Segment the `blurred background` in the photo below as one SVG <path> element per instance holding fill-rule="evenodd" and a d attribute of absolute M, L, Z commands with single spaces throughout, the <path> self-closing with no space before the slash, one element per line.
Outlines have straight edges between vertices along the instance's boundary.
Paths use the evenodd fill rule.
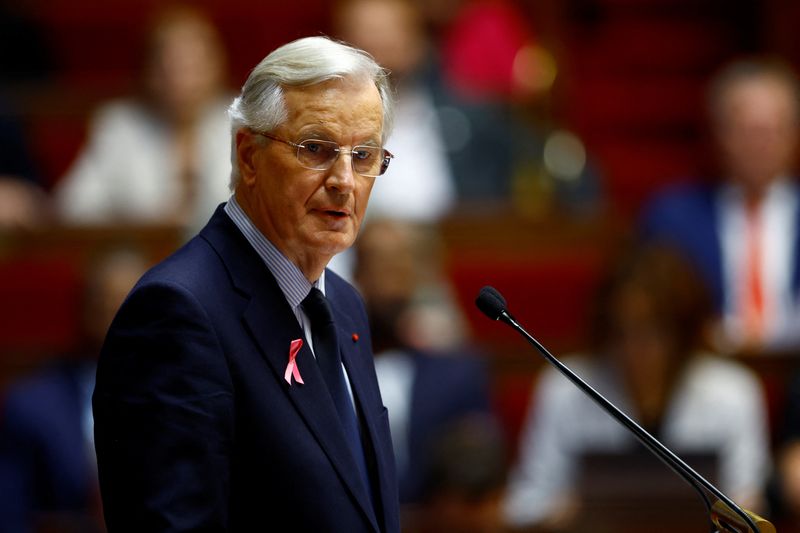
<path fill-rule="evenodd" d="M 302 36 L 324 34 L 361 46 L 391 71 L 398 102 L 398 122 L 387 146 L 397 158 L 376 184 L 363 234 L 353 251 L 335 259 L 334 268 L 362 289 L 370 313 L 384 401 L 391 411 L 407 531 L 591 530 L 636 531 L 653 516 L 634 513 L 622 520 L 621 504 L 600 499 L 597 488 L 616 476 L 577 457 L 619 448 L 588 432 L 560 474 L 537 470 L 535 457 L 546 445 L 571 447 L 575 439 L 547 444 L 535 435 L 560 429 L 543 423 L 542 404 L 569 414 L 567 399 L 544 398 L 543 363 L 511 330 L 482 316 L 472 303 L 480 287 L 491 284 L 504 293 L 515 317 L 556 354 L 584 354 L 621 371 L 622 402 L 655 434 L 690 451 L 720 456 L 708 463 L 708 475 L 726 485 L 725 450 L 736 445 L 738 425 L 760 437 L 741 446 L 752 477 L 724 486 L 791 531 L 800 516 L 800 384 L 798 370 L 800 312 L 795 313 L 794 240 L 800 230 L 791 201 L 768 232 L 785 236 L 786 252 L 768 254 L 762 269 L 787 281 L 775 290 L 789 299 L 782 335 L 759 332 L 745 338 L 731 333 L 728 305 L 733 297 L 721 293 L 690 245 L 652 237 L 662 196 L 677 187 L 739 187 L 721 132 L 735 129 L 734 81 L 714 93 L 708 89 L 722 67 L 742 58 L 779 67 L 753 72 L 752 78 L 777 80 L 789 103 L 775 113 L 787 121 L 782 159 L 774 173 L 793 196 L 798 104 L 793 69 L 800 67 L 800 4 L 787 0 L 310 0 L 301 2 L 206 0 L 177 4 L 153 0 L 0 0 L 0 484 L 0 531 L 100 531 L 87 405 L 98 341 L 137 274 L 184 243 L 228 196 L 230 138 L 224 110 L 254 65 L 275 47 Z M 693 405 L 706 417 L 679 427 L 691 434 L 708 432 L 716 416 L 728 424 L 706 445 L 671 437 L 670 423 L 691 356 L 619 365 L 610 352 L 646 354 L 660 340 L 666 353 L 704 353 L 736 368 L 711 371 L 696 387 L 732 391 Z M 687 280 L 699 272 L 697 300 L 680 308 L 661 307 L 668 277 L 644 282 L 627 265 L 645 242 L 668 241 L 694 272 L 673 274 Z M 569 479 L 546 490 L 572 495 L 538 514 L 527 510 L 525 484 L 537 476 Z M 633 312 L 613 298 L 641 286 L 644 304 Z M 689 505 L 689 518 L 663 531 L 707 531 Z M 644 465 L 639 486 L 618 488 L 622 501 L 654 484 Z M 654 494 L 652 502 L 680 502 L 691 489 Z M 729 403 L 730 396 L 752 398 L 743 404 Z M 584 427 L 578 414 L 563 423 Z M 745 230 L 725 238 L 745 242 Z M 639 389 L 664 390 L 651 399 Z M 692 219 L 699 234 L 710 227 Z M 80 461 L 63 452 L 71 445 Z M 658 328 L 659 339 L 643 338 Z"/>

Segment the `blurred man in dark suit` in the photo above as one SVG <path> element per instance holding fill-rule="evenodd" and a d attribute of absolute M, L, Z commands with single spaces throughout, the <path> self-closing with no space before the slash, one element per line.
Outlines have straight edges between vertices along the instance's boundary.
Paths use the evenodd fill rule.
<path fill-rule="evenodd" d="M 101 355 L 94 398 L 98 467 L 106 522 L 110 531 L 220 531 L 397 532 L 399 528 L 397 489 L 389 428 L 373 366 L 369 328 L 364 307 L 355 290 L 325 266 L 333 256 L 349 247 L 357 235 L 375 179 L 386 170 L 392 155 L 382 147 L 390 129 L 392 105 L 384 70 L 363 52 L 319 36 L 292 42 L 272 52 L 254 69 L 231 107 L 233 156 L 232 195 L 196 238 L 144 276 L 123 305 L 110 330 Z"/>
<path fill-rule="evenodd" d="M 116 249 L 103 253 L 93 260 L 86 274 L 86 283 L 82 301 L 80 338 L 74 353 L 65 354 L 39 371 L 11 384 L 3 398 L 0 413 L 0 533 L 22 533 L 34 531 L 58 531 L 64 533 L 88 533 L 101 530 L 92 429 L 91 395 L 94 384 L 97 357 L 107 329 L 122 301 L 146 268 L 146 263 L 137 251 L 126 249 Z"/>

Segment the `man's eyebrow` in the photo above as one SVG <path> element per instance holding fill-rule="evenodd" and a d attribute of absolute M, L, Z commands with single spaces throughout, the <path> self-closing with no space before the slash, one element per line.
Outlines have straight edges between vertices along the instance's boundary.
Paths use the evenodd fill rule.
<path fill-rule="evenodd" d="M 322 129 L 308 129 L 310 130 L 302 131 L 296 135 L 298 142 L 314 139 L 319 140 L 324 140 L 338 143 L 338 141 L 334 140 L 334 136 Z M 360 146 L 381 147 L 382 143 L 379 137 L 371 137 L 355 144 Z"/>
<path fill-rule="evenodd" d="M 332 140 L 332 135 L 321 130 L 315 129 L 309 129 L 311 130 L 302 131 L 301 129 L 301 133 L 298 133 L 299 140 L 317 139 L 320 140 Z"/>

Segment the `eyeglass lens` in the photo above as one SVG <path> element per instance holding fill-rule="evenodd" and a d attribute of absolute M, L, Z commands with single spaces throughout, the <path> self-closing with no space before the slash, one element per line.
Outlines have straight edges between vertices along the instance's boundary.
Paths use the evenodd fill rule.
<path fill-rule="evenodd" d="M 310 169 L 321 170 L 326 170 L 330 168 L 338 157 L 340 152 L 340 147 L 335 142 L 316 140 L 305 140 L 297 147 L 297 157 L 300 164 Z M 377 176 L 383 174 L 388 166 L 388 158 L 384 157 L 384 149 L 370 146 L 357 146 L 352 149 L 351 157 L 353 170 L 359 174 L 367 176 Z"/>

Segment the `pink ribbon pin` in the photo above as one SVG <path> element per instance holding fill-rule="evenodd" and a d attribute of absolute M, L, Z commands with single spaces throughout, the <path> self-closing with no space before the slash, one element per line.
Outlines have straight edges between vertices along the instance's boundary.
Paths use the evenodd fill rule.
<path fill-rule="evenodd" d="M 303 339 L 296 339 L 291 341 L 289 355 L 289 360 L 285 371 L 284 378 L 291 387 L 292 383 L 291 378 L 293 377 L 295 381 L 301 384 L 305 384 L 299 372 L 296 362 L 296 358 L 299 351 L 303 345 Z"/>

